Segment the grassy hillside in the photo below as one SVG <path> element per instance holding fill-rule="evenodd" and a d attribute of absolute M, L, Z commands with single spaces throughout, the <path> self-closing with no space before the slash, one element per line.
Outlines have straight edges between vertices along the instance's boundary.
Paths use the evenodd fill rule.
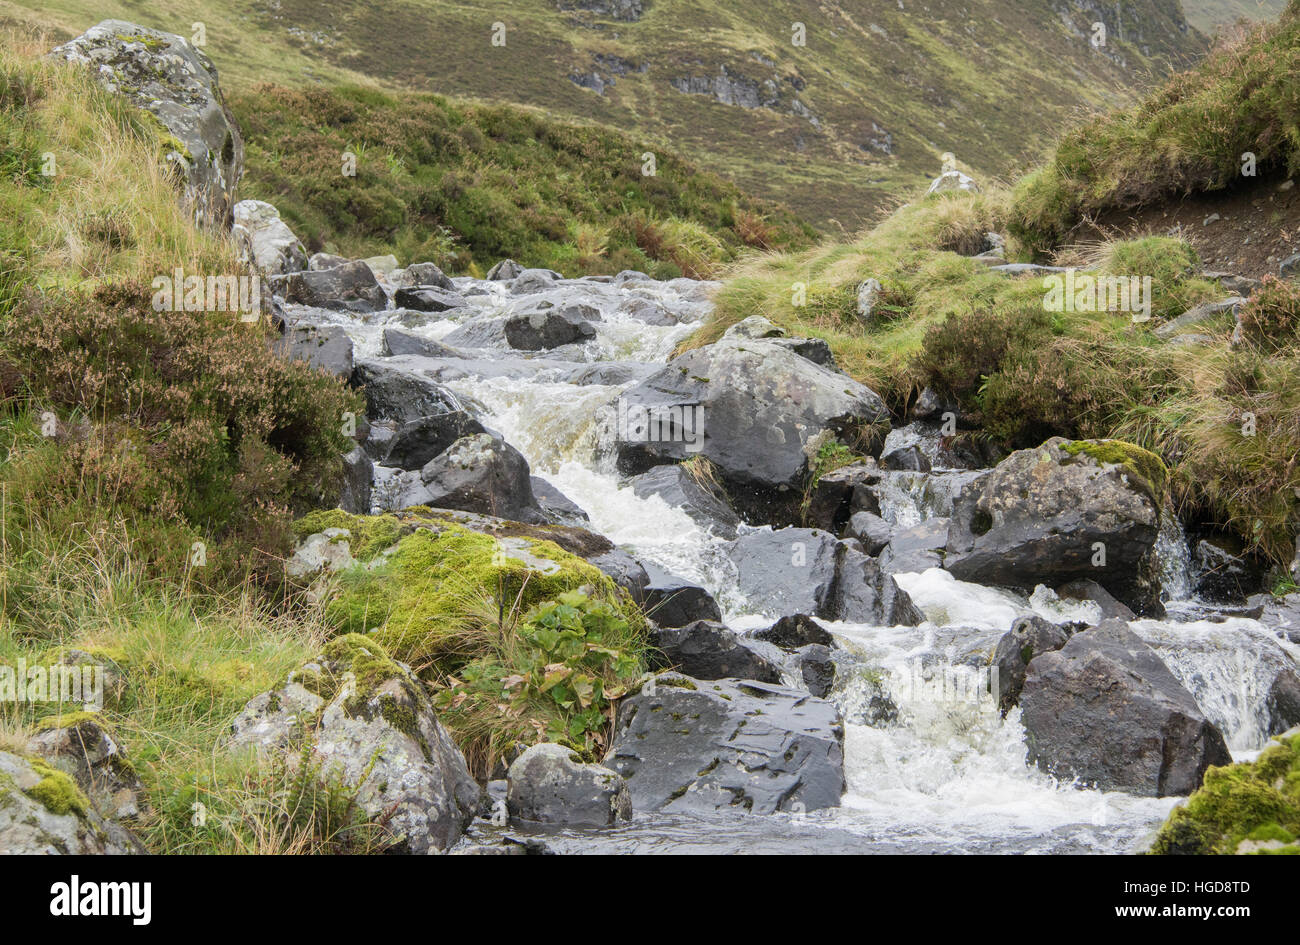
<path fill-rule="evenodd" d="M 945 151 L 985 177 L 1005 175 L 1052 140 L 1078 109 L 1116 105 L 1173 62 L 1201 52 L 1204 40 L 1186 26 L 1177 0 L 1136 0 L 1100 4 L 1109 37 L 1104 50 L 1089 44 L 1095 5 L 1075 0 L 1025 0 L 1011 9 L 997 0 L 933 0 L 921 6 L 886 0 L 781 0 L 753 5 L 704 0 L 645 0 L 636 20 L 617 20 L 550 0 L 419 0 L 363 5 L 327 0 L 279 0 L 275 3 L 210 0 L 159 4 L 136 0 L 46 0 L 32 5 L 1 0 L 0 17 L 69 37 L 109 15 L 188 35 L 195 20 L 205 23 L 208 53 L 219 63 L 228 88 L 270 81 L 293 87 L 351 82 L 533 106 L 554 117 L 608 125 L 683 156 L 761 196 L 779 200 L 819 225 L 855 230 L 936 172 Z M 505 46 L 492 45 L 493 23 L 505 24 Z M 806 27 L 806 45 L 793 45 L 795 22 Z"/>
<path fill-rule="evenodd" d="M 246 135 L 246 173 L 240 194 L 272 201 L 310 248 L 358 257 L 393 252 L 404 262 L 432 259 L 450 270 L 485 269 L 504 257 L 574 275 L 635 269 L 664 277 L 705 274 L 746 248 L 796 248 L 808 244 L 815 232 L 781 207 L 747 197 L 732 184 L 667 152 L 656 155 L 653 176 L 644 174 L 646 146 L 609 129 L 552 122 L 534 112 L 508 106 L 467 105 L 422 93 L 393 94 L 356 86 L 298 91 L 260 84 L 232 95 L 229 103 Z M 356 154 L 356 175 L 345 178 L 341 171 L 344 152 Z"/>
<path fill-rule="evenodd" d="M 937 195 L 918 200 L 854 242 L 826 244 L 797 254 L 770 254 L 735 267 L 720 296 L 713 321 L 691 344 L 706 343 L 742 317 L 759 313 L 799 333 L 828 339 L 845 371 L 873 386 L 900 412 L 927 385 L 958 402 L 962 424 L 1004 447 L 1033 446 L 1050 436 L 1119 437 L 1158 451 L 1170 466 L 1176 499 L 1186 516 L 1235 532 L 1245 544 L 1285 565 L 1294 556 L 1300 509 L 1300 284 L 1268 280 L 1241 312 L 1241 343 L 1229 345 L 1234 323 L 1230 313 L 1194 329 L 1205 337 L 1192 344 L 1168 343 L 1151 330 L 1201 301 L 1232 294 L 1199 276 L 1200 262 L 1189 243 L 1156 230 L 1078 246 L 1061 243 L 1071 221 L 1105 203 L 1129 199 L 1153 200 L 1225 183 L 1230 153 L 1253 148 L 1267 167 L 1295 169 L 1297 111 L 1292 102 L 1300 7 L 1294 2 L 1281 21 L 1218 53 L 1200 68 L 1173 78 L 1146 102 L 1067 134 L 1049 164 L 1010 189 L 977 195 Z M 1127 312 L 1047 312 L 1043 280 L 992 273 L 964 255 L 977 250 L 985 231 L 1012 229 L 1011 257 L 1047 256 L 1061 265 L 1095 265 L 1100 273 L 1152 277 L 1154 293 L 1152 321 L 1135 325 Z M 866 326 L 855 317 L 856 286 L 868 276 L 882 281 L 883 295 L 873 322 Z M 807 302 L 797 307 L 794 286 L 807 284 Z"/>
<path fill-rule="evenodd" d="M 1197 29 L 1210 36 L 1220 27 L 1233 23 L 1242 18 L 1254 21 L 1266 21 L 1276 18 L 1286 6 L 1286 0 L 1183 0 L 1183 6 L 1188 22 Z"/>

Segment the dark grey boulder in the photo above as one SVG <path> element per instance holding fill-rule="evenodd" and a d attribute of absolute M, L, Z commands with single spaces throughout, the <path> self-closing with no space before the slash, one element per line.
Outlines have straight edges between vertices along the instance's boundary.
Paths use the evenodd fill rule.
<path fill-rule="evenodd" d="M 447 411 L 396 424 L 392 435 L 375 459 L 382 465 L 409 470 L 419 470 L 461 438 L 487 433 L 486 427 L 464 409 Z"/>
<path fill-rule="evenodd" d="M 388 420 L 403 423 L 429 416 L 449 413 L 466 409 L 461 400 L 449 390 L 421 372 L 427 365 L 421 358 L 408 356 L 399 358 L 379 359 L 363 359 L 356 362 L 353 374 L 353 385 L 364 390 L 368 405 L 368 417 L 371 421 Z"/>
<path fill-rule="evenodd" d="M 835 536 L 816 529 L 787 528 L 774 531 L 758 531 L 742 535 L 731 544 L 728 554 L 737 570 L 737 586 L 754 611 L 778 617 L 799 614 L 828 617 L 833 613 L 833 598 L 839 549 Z"/>
<path fill-rule="evenodd" d="M 721 620 L 721 611 L 717 603 L 707 590 L 685 579 L 670 573 L 650 562 L 641 562 L 649 580 L 642 593 L 641 604 L 648 618 L 661 627 L 681 627 L 698 620 Z"/>
<path fill-rule="evenodd" d="M 867 511 L 853 513 L 850 518 L 847 530 L 847 535 L 859 541 L 865 553 L 874 556 L 879 554 L 890 542 L 894 529 L 892 525 L 877 514 Z"/>
<path fill-rule="evenodd" d="M 436 341 L 392 327 L 383 329 L 381 352 L 386 357 L 410 355 L 433 358 L 457 358 L 459 353 L 455 349 Z"/>
<path fill-rule="evenodd" d="M 875 461 L 869 458 L 863 461 L 839 468 L 819 476 L 811 491 L 804 517 L 804 524 L 840 534 L 844 531 L 853 515 L 863 511 L 879 513 L 880 507 L 876 491 L 881 480 L 881 473 Z"/>
<path fill-rule="evenodd" d="M 780 617 L 772 626 L 753 632 L 754 638 L 777 646 L 791 652 L 812 644 L 824 645 L 829 647 L 835 645 L 833 635 L 808 615 L 798 614 Z"/>
<path fill-rule="evenodd" d="M 562 492 L 546 480 L 532 475 L 531 480 L 534 495 L 540 507 L 548 520 L 561 524 L 575 525 L 580 527 L 590 522 L 588 514 Z"/>
<path fill-rule="evenodd" d="M 880 465 L 883 469 L 897 471 L 906 471 L 929 472 L 932 467 L 931 461 L 918 444 L 910 444 L 895 449 L 881 457 Z"/>
<path fill-rule="evenodd" d="M 636 810 L 677 812 L 740 811 L 762 814 L 780 811 L 808 811 L 837 806 L 844 789 L 842 724 L 836 707 L 807 693 L 771 684 L 734 680 L 703 681 L 677 674 L 661 674 L 649 685 L 621 702 L 606 764 L 626 778 Z"/>
<path fill-rule="evenodd" d="M 561 278 L 560 274 L 548 269 L 523 269 L 513 279 L 510 291 L 514 295 L 522 295 L 540 293 L 553 287 L 553 283 Z"/>
<path fill-rule="evenodd" d="M 370 513 L 373 478 L 373 461 L 363 448 L 359 446 L 354 448 L 343 457 L 343 474 L 339 505 L 343 510 L 353 514 L 367 515 Z"/>
<path fill-rule="evenodd" d="M 1142 451 L 1131 454 L 1150 459 L 1153 469 L 1142 470 L 1136 462 L 1113 463 L 1095 459 L 1088 451 L 1127 454 L 1137 449 L 1123 444 L 1088 442 L 1075 445 L 1056 437 L 1035 449 L 1018 451 L 963 491 L 952 516 L 944 565 L 959 580 L 1031 590 L 1040 582 L 1052 586 L 1076 579 L 1094 580 L 1141 615 L 1161 615 L 1159 565 L 1154 549 L 1165 504 L 1166 475 L 1158 459 Z"/>
<path fill-rule="evenodd" d="M 455 291 L 456 287 L 450 278 L 435 264 L 431 262 L 414 263 L 402 271 L 397 283 L 398 288 L 434 287 L 449 291 Z"/>
<path fill-rule="evenodd" d="M 617 446 L 620 470 L 633 475 L 653 466 L 701 455 L 716 466 L 737 510 L 749 520 L 787 524 L 799 519 L 799 507 L 814 453 L 828 435 L 851 441 L 868 440 L 887 429 L 889 412 L 879 397 L 867 387 L 767 341 L 732 339 L 685 352 L 648 379 L 624 392 L 620 402 L 622 415 Z"/>
<path fill-rule="evenodd" d="M 1221 732 L 1211 724 L 1189 693 L 1155 653 L 1120 620 L 1111 619 L 1092 629 L 1075 634 L 1061 649 L 1035 656 L 1028 667 L 1020 701 L 1031 763 L 1056 776 L 1142 796 L 1188 795 L 1200 785 L 1207 767 L 1232 763 Z"/>
<path fill-rule="evenodd" d="M 585 341 L 595 337 L 595 329 L 589 322 L 574 315 L 567 314 L 567 310 L 554 308 L 512 315 L 506 318 L 503 325 L 504 336 L 507 344 L 512 348 L 520 350 L 544 350 Z"/>
<path fill-rule="evenodd" d="M 1228 542 L 1203 539 L 1196 543 L 1193 559 L 1197 569 L 1195 591 L 1198 596 L 1210 601 L 1229 603 L 1243 601 L 1250 595 L 1260 590 L 1262 582 L 1262 570 L 1244 554 L 1228 546 Z"/>
<path fill-rule="evenodd" d="M 878 559 L 882 572 L 888 574 L 919 573 L 932 568 L 943 566 L 944 556 L 950 533 L 950 522 L 947 518 L 935 517 L 906 528 L 896 529 L 891 536 L 889 542 L 880 553 Z"/>
<path fill-rule="evenodd" d="M 884 571 L 879 560 L 844 544 L 840 551 L 830 609 L 826 616 L 836 620 L 885 626 L 915 626 L 925 621 L 924 615 L 890 573 Z"/>
<path fill-rule="evenodd" d="M 272 289 L 288 302 L 333 310 L 364 313 L 382 310 L 387 307 L 387 297 L 371 269 L 364 261 L 357 260 L 326 270 L 296 272 L 271 278 Z"/>
<path fill-rule="evenodd" d="M 718 489 L 702 484 L 679 464 L 656 467 L 645 473 L 631 478 L 629 483 L 636 495 L 643 497 L 659 496 L 671 507 L 679 508 L 702 528 L 722 537 L 735 538 L 740 518 L 727 503 L 726 497 Z"/>
<path fill-rule="evenodd" d="M 442 313 L 465 307 L 466 301 L 460 294 L 452 290 L 430 285 L 399 288 L 394 294 L 394 305 L 399 308 L 426 313 Z"/>
<path fill-rule="evenodd" d="M 1077 579 L 1055 589 L 1059 599 L 1088 601 L 1096 604 L 1100 609 L 1102 619 L 1117 618 L 1124 620 L 1133 620 L 1136 616 L 1131 608 L 1119 601 L 1103 587 L 1095 581 L 1084 579 Z"/>
<path fill-rule="evenodd" d="M 831 648 L 820 644 L 810 644 L 799 649 L 795 655 L 795 662 L 799 676 L 810 694 L 819 698 L 826 698 L 833 689 L 836 677 L 836 666 Z"/>
<path fill-rule="evenodd" d="M 652 639 L 669 667 L 698 679 L 711 680 L 730 678 L 748 679 L 776 683 L 781 682 L 781 673 L 779 665 L 761 654 L 751 643 L 715 621 L 700 620 L 679 628 L 661 628 L 654 632 Z"/>
<path fill-rule="evenodd" d="M 273 343 L 273 349 L 285 359 L 306 361 L 315 367 L 345 379 L 350 378 L 354 370 L 353 356 L 354 344 L 342 326 L 286 325 L 285 334 Z"/>
<path fill-rule="evenodd" d="M 1300 725 L 1300 669 L 1293 666 L 1284 669 L 1275 677 L 1267 695 L 1265 705 L 1268 716 L 1268 735 L 1278 735 Z"/>
<path fill-rule="evenodd" d="M 1017 618 L 1008 632 L 1000 639 L 993 658 L 993 665 L 996 672 L 994 694 L 1003 716 L 1019 702 L 1027 667 L 1034 657 L 1040 654 L 1060 649 L 1070 638 L 1064 629 L 1036 615 Z"/>
<path fill-rule="evenodd" d="M 434 507 L 456 509 L 528 523 L 544 522 L 545 518 L 533 494 L 528 463 L 520 453 L 504 441 L 489 434 L 483 433 L 459 439 L 423 467 L 419 474 L 421 485 L 403 497 L 403 505 L 428 505 Z"/>
<path fill-rule="evenodd" d="M 511 763 L 507 777 L 507 810 L 511 822 L 517 825 L 555 825 L 585 827 L 606 827 L 632 818 L 632 804 L 627 785 L 619 774 L 601 765 L 583 762 L 572 749 L 556 744 L 544 743 L 530 747 Z"/>
<path fill-rule="evenodd" d="M 627 591 L 638 604 L 644 604 L 647 589 L 651 580 L 642 562 L 628 552 L 615 548 L 587 558 L 588 562 L 595 566 L 612 579 L 620 587 Z"/>

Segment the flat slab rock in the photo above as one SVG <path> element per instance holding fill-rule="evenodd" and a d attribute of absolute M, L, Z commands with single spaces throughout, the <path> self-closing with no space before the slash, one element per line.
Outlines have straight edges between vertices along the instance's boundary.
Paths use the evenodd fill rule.
<path fill-rule="evenodd" d="M 802 691 L 771 684 L 731 679 L 702 681 L 671 673 L 662 675 L 636 695 L 623 699 L 605 764 L 625 777 L 637 811 L 700 812 L 734 810 L 763 814 L 779 811 L 807 811 L 838 806 L 845 787 L 843 767 L 843 727 L 838 710 L 830 703 Z"/>

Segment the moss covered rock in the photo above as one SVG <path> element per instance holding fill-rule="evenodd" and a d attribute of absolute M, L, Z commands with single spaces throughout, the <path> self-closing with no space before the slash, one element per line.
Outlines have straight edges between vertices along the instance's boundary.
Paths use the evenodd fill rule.
<path fill-rule="evenodd" d="M 128 820 L 139 816 L 146 804 L 144 787 L 135 769 L 125 756 L 120 741 L 102 715 L 90 712 L 73 712 L 47 718 L 38 723 L 36 733 L 27 742 L 26 749 L 29 754 L 39 756 L 51 765 L 71 777 L 101 815 L 114 820 Z"/>
<path fill-rule="evenodd" d="M 139 845 L 126 831 L 102 818 L 72 777 L 41 759 L 0 751 L 0 854 L 128 854 L 141 851 Z"/>
<path fill-rule="evenodd" d="M 1192 794 L 1185 805 L 1175 809 L 1161 829 L 1150 851 L 1156 854 L 1300 854 L 1300 727 L 1278 737 L 1255 761 L 1208 769 L 1202 787 Z"/>
<path fill-rule="evenodd" d="M 380 643 L 359 634 L 347 634 L 329 642 L 319 658 L 291 672 L 283 685 L 253 698 L 232 724 L 233 748 L 249 748 L 266 757 L 275 756 L 307 776 L 318 779 L 326 790 L 344 793 L 370 823 L 382 825 L 387 846 L 397 852 L 417 854 L 443 852 L 458 840 L 479 806 L 480 788 L 469 773 L 464 757 L 438 720 L 426 688 L 408 668 L 394 661 Z"/>

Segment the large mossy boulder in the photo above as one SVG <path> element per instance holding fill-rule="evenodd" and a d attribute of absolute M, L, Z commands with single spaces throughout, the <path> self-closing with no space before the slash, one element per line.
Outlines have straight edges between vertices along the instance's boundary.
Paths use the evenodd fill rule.
<path fill-rule="evenodd" d="M 0 855 L 120 855 L 141 852 L 139 845 L 125 830 L 101 816 L 73 777 L 42 758 L 0 751 Z"/>
<path fill-rule="evenodd" d="M 1075 634 L 1063 647 L 1034 656 L 1028 665 L 1019 699 L 1031 763 L 1059 778 L 1093 784 L 1099 788 L 1155 797 L 1186 795 L 1198 788 L 1208 767 L 1232 763 L 1223 735 L 1207 718 L 1194 699 L 1154 651 L 1120 619 L 1109 619 L 1092 629 Z"/>
<path fill-rule="evenodd" d="M 1015 452 L 993 470 L 963 490 L 951 517 L 943 566 L 960 580 L 1031 590 L 1039 583 L 1054 587 L 1077 579 L 1096 581 L 1139 614 L 1161 614 L 1159 568 L 1155 547 L 1163 514 L 1168 514 L 1168 473 L 1161 459 L 1148 451 L 1120 441 L 1069 441 L 1055 437 L 1037 448 Z"/>
<path fill-rule="evenodd" d="M 279 753 L 289 766 L 310 765 L 310 773 L 328 790 L 345 792 L 371 824 L 381 825 L 383 845 L 394 852 L 421 854 L 443 852 L 458 840 L 478 809 L 481 792 L 461 753 L 438 719 L 424 684 L 405 666 L 395 662 L 375 640 L 349 633 L 328 643 L 320 657 L 292 672 L 282 686 L 253 698 L 232 724 L 232 748 L 251 747 L 261 754 Z"/>
<path fill-rule="evenodd" d="M 1202 786 L 1191 795 L 1185 805 L 1175 808 L 1157 836 L 1149 853 L 1198 855 L 1221 854 L 1300 855 L 1300 727 L 1278 736 L 1253 762 L 1208 769 Z"/>
<path fill-rule="evenodd" d="M 184 183 L 184 198 L 199 224 L 223 230 L 231 225 L 235 193 L 243 168 L 244 145 L 236 122 L 226 107 L 219 87 L 217 70 L 208 57 L 180 36 L 109 18 L 52 51 L 51 55 L 88 68 L 101 84 L 154 116 L 162 124 L 163 156 Z"/>

